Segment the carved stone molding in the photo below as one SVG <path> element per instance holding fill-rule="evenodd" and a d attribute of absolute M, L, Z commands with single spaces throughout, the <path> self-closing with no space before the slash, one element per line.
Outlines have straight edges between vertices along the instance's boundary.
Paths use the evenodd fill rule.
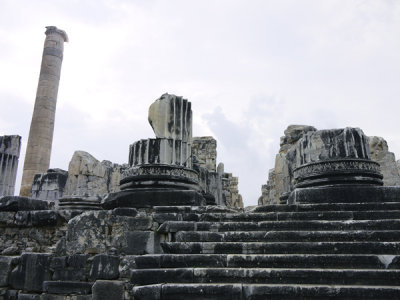
<path fill-rule="evenodd" d="M 344 183 L 353 184 L 359 183 L 363 184 L 382 185 L 382 179 L 383 177 L 380 172 L 379 164 L 373 161 L 365 159 L 337 159 L 333 160 L 329 160 L 302 165 L 294 170 L 294 177 L 295 187 L 306 187 Z"/>

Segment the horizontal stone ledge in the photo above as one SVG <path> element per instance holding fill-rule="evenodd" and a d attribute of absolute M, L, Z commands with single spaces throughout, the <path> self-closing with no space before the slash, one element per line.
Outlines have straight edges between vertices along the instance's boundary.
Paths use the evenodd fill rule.
<path fill-rule="evenodd" d="M 187 242 L 183 243 L 177 242 L 160 243 L 165 253 L 176 254 L 297 254 L 370 254 L 397 255 L 400 251 L 400 242 Z"/>
<path fill-rule="evenodd" d="M 170 268 L 181 268 L 190 267 L 203 268 L 207 267 L 218 268 L 286 268 L 290 269 L 299 268 L 319 268 L 342 269 L 350 268 L 359 269 L 399 269 L 400 263 L 400 255 L 342 254 L 294 254 L 168 254 L 146 255 L 135 257 L 136 269 L 143 269 Z"/>
<path fill-rule="evenodd" d="M 221 284 L 205 284 L 201 283 L 197 284 L 182 284 L 172 283 L 170 284 L 160 284 L 134 287 L 132 291 L 135 299 L 142 300 L 154 299 L 155 300 L 176 300 L 199 299 L 238 300 L 243 300 L 282 299 L 291 299 L 302 300 L 327 298 L 342 299 L 355 299 L 394 300 L 400 298 L 400 288 L 397 286 L 374 286 L 328 285 L 312 285 L 290 284 L 233 284 L 229 283 Z"/>
<path fill-rule="evenodd" d="M 0 198 L 0 211 L 6 211 L 13 212 L 22 211 L 45 210 L 49 210 L 50 206 L 49 202 L 41 200 L 34 199 L 26 197 L 12 196 L 6 196 Z"/>
<path fill-rule="evenodd" d="M 373 241 L 377 242 L 400 241 L 400 230 L 361 230 L 339 231 L 294 231 L 270 231 L 266 232 L 260 231 L 248 231 L 226 232 L 189 231 L 180 231 L 175 234 L 175 241 L 178 242 L 324 242 L 333 241 L 331 242 L 348 241 Z"/>
<path fill-rule="evenodd" d="M 279 221 L 242 222 L 203 222 L 181 221 L 166 221 L 159 227 L 158 232 L 163 233 L 171 233 L 181 231 L 208 231 L 219 232 L 242 231 L 269 231 L 306 230 L 312 231 L 347 230 L 386 230 L 390 228 L 392 230 L 400 230 L 400 219 L 389 219 L 387 220 L 345 220 L 341 221 L 333 220 L 319 220 Z"/>
<path fill-rule="evenodd" d="M 7 212 L 0 212 L 0 227 L 53 227 L 63 223 L 67 222 L 57 211 L 51 210 L 43 210 L 39 211 L 29 211 Z"/>
<path fill-rule="evenodd" d="M 358 203 L 302 203 L 287 205 L 283 205 L 279 204 L 275 205 L 268 205 L 258 206 L 254 208 L 251 212 L 257 213 L 266 212 L 297 212 L 320 211 L 357 211 L 380 210 L 400 210 L 400 198 L 398 202 L 380 202 Z"/>
<path fill-rule="evenodd" d="M 104 209 L 111 209 L 119 207 L 146 208 L 163 205 L 204 205 L 205 201 L 204 197 L 199 192 L 191 190 L 180 190 L 158 189 L 142 189 L 144 190 L 134 189 L 109 194 L 104 200 L 102 205 Z"/>
<path fill-rule="evenodd" d="M 400 187 L 390 186 L 378 186 L 356 185 L 336 185 L 334 186 L 315 187 L 305 188 L 299 188 L 294 190 L 290 195 L 288 201 L 289 204 L 302 203 L 357 203 L 380 202 L 398 202 L 400 198 Z"/>
<path fill-rule="evenodd" d="M 305 269 L 265 268 L 171 268 L 167 269 L 141 269 L 133 270 L 131 274 L 131 283 L 138 285 L 162 283 L 266 283 L 276 283 L 311 284 L 328 284 L 379 285 L 397 285 L 400 278 L 400 270 L 378 270 L 326 269 L 309 268 Z"/>

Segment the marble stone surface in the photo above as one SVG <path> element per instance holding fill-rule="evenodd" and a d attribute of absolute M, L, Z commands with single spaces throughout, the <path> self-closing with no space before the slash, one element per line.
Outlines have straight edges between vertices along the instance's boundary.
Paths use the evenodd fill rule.
<path fill-rule="evenodd" d="M 6 135 L 4 136 L 0 136 L 0 197 L 3 196 L 14 195 L 15 185 L 16 178 L 19 158 L 21 145 L 21 137 L 17 135 Z"/>

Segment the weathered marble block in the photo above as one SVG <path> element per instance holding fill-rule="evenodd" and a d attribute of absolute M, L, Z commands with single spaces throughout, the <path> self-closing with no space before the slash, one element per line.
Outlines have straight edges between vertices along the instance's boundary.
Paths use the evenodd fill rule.
<path fill-rule="evenodd" d="M 178 96 L 167 94 L 164 94 L 151 105 L 149 109 L 149 114 L 148 118 L 149 122 L 152 127 L 157 138 L 161 138 L 177 140 L 181 140 L 190 144 L 192 137 L 192 117 L 191 104 L 189 101 Z"/>
<path fill-rule="evenodd" d="M 32 198 L 37 199 L 49 201 L 53 201 L 57 204 L 59 198 L 63 196 L 66 183 L 68 176 L 68 172 L 64 170 L 58 169 L 48 169 L 47 173 L 41 174 L 36 174 L 32 186 Z"/>
<path fill-rule="evenodd" d="M 155 164 L 173 165 L 190 167 L 192 165 L 191 150 L 190 144 L 181 140 L 168 139 L 164 138 L 157 138 L 155 139 L 140 140 L 130 145 L 129 158 L 129 165 L 132 166 Z"/>

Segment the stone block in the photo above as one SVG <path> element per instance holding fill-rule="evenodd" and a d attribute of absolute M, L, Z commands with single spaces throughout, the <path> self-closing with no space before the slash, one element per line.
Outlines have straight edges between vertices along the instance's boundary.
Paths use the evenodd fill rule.
<path fill-rule="evenodd" d="M 18 298 L 18 291 L 16 290 L 7 290 L 5 297 L 5 300 L 17 300 Z"/>
<path fill-rule="evenodd" d="M 64 170 L 58 169 L 49 169 L 46 173 L 42 174 L 36 174 L 33 181 L 32 188 L 32 198 L 37 199 L 49 201 L 53 201 L 57 202 L 58 199 L 62 196 L 64 192 L 65 186 L 68 176 L 68 172 Z"/>
<path fill-rule="evenodd" d="M 86 295 L 91 293 L 91 289 L 93 284 L 93 282 L 88 282 L 68 281 L 44 281 L 43 284 L 43 288 L 45 292 L 52 294 L 71 294 Z"/>
<path fill-rule="evenodd" d="M 295 189 L 290 195 L 288 200 L 289 204 L 302 203 L 333 203 L 337 202 L 344 203 L 365 203 L 374 202 L 378 199 L 382 202 L 396 202 L 400 197 L 400 187 L 396 186 L 389 187 L 381 186 L 353 185 L 349 186 L 344 185 L 340 186 L 315 187 Z"/>
<path fill-rule="evenodd" d="M 113 209 L 112 213 L 115 215 L 121 216 L 125 216 L 134 217 L 138 214 L 138 210 L 134 208 L 122 207 L 121 208 L 117 208 Z"/>
<path fill-rule="evenodd" d="M 133 231 L 135 232 L 130 232 L 126 234 L 127 242 L 127 248 L 125 249 L 125 253 L 131 255 L 139 255 L 146 254 L 161 253 L 160 240 L 160 235 L 153 232 L 147 231 Z"/>
<path fill-rule="evenodd" d="M 66 246 L 68 254 L 87 253 L 95 254 L 104 253 L 110 253 L 115 250 L 120 251 L 125 251 L 127 244 L 127 236 L 130 232 L 140 230 L 151 230 L 153 223 L 152 218 L 139 216 L 133 217 L 115 215 L 109 211 L 90 211 L 77 216 L 68 222 L 68 230 L 66 240 Z"/>
<path fill-rule="evenodd" d="M 128 166 L 114 164 L 108 161 L 103 161 L 101 162 L 87 152 L 81 151 L 75 151 L 69 164 L 68 173 L 68 178 L 65 187 L 64 195 L 88 197 L 93 196 L 102 196 L 107 193 L 119 191 L 119 182 L 123 171 Z"/>
<path fill-rule="evenodd" d="M 187 142 L 191 142 L 192 136 L 192 118 L 191 103 L 181 97 L 164 93 L 160 98 L 155 101 L 150 107 L 148 117 L 149 122 L 152 127 L 157 138 L 163 138 L 186 141 Z"/>
<path fill-rule="evenodd" d="M 163 285 L 161 284 L 153 284 L 155 285 L 139 286 L 135 286 L 132 291 L 133 294 L 135 299 L 142 300 L 152 299 L 153 300 L 160 300 L 161 298 L 161 290 Z"/>
<path fill-rule="evenodd" d="M 165 190 L 167 189 L 159 190 L 154 189 L 152 190 L 127 190 L 116 193 L 110 193 L 104 201 L 103 206 L 104 209 L 112 209 L 118 207 L 150 208 L 156 206 L 180 206 L 184 205 L 201 206 L 206 204 L 204 197 L 199 192 L 192 190 Z"/>
<path fill-rule="evenodd" d="M 136 260 L 135 262 L 136 255 L 126 255 L 121 257 L 119 269 L 120 277 L 123 278 L 130 278 L 130 272 L 131 270 L 136 268 Z"/>
<path fill-rule="evenodd" d="M 86 263 L 89 255 L 81 255 L 77 254 L 66 257 L 64 256 L 62 257 L 57 257 L 53 258 L 51 264 L 51 268 L 53 272 L 52 280 L 64 280 L 68 281 L 75 280 L 79 281 L 80 280 L 85 280 L 86 276 Z"/>
<path fill-rule="evenodd" d="M 51 254 L 28 253 L 21 255 L 20 261 L 18 265 L 11 273 L 9 281 L 11 288 L 27 291 L 40 292 L 42 291 L 43 282 L 51 279 L 51 273 L 49 268 L 52 256 Z"/>
<path fill-rule="evenodd" d="M 40 297 L 41 299 L 40 295 L 34 294 L 25 294 L 19 293 L 18 296 L 18 300 L 41 300 Z"/>
<path fill-rule="evenodd" d="M 68 300 L 68 296 L 63 295 L 47 294 L 42 294 L 40 300 Z"/>
<path fill-rule="evenodd" d="M 44 211 L 18 211 L 15 215 L 15 220 L 14 222 L 16 226 L 32 227 L 56 226 L 58 222 L 58 217 L 59 217 L 57 212 L 52 210 L 46 210 Z"/>
<path fill-rule="evenodd" d="M 50 206 L 48 202 L 46 201 L 32 199 L 27 197 L 11 196 L 7 196 L 0 198 L 0 211 L 10 211 L 14 212 L 21 211 L 44 210 L 49 210 Z"/>
<path fill-rule="evenodd" d="M 15 226 L 14 222 L 15 212 L 0 211 L 0 226 L 3 227 L 13 227 Z"/>
<path fill-rule="evenodd" d="M 111 300 L 109 299 L 118 300 L 124 300 L 124 282 L 118 281 L 97 280 L 94 284 L 92 288 L 92 294 L 93 300 Z"/>
<path fill-rule="evenodd" d="M 93 259 L 92 264 L 89 275 L 90 280 L 105 279 L 117 279 L 119 276 L 119 267 L 120 261 L 119 256 L 108 255 L 102 254 L 98 254 Z"/>
<path fill-rule="evenodd" d="M 242 298 L 242 284 L 213 284 L 209 285 L 205 284 L 190 284 L 186 285 L 178 284 L 166 284 L 162 286 L 161 295 L 162 293 L 162 299 L 169 300 L 201 299 L 236 300 L 249 299 L 253 300 L 253 298 Z M 138 298 L 141 299 L 146 299 L 144 298 Z M 267 298 L 261 298 L 264 299 L 269 299 Z"/>
<path fill-rule="evenodd" d="M 374 136 L 372 137 L 368 137 L 370 150 L 372 159 L 380 164 L 380 169 L 382 173 L 384 185 L 389 186 L 396 186 L 400 185 L 400 175 L 399 170 L 396 163 L 395 156 L 392 152 L 389 152 L 389 148 L 387 142 L 381 137 Z"/>
<path fill-rule="evenodd" d="M 13 267 L 18 261 L 18 257 L 2 256 L 0 256 L 0 287 L 3 287 L 8 286 L 8 281 L 10 273 Z"/>

